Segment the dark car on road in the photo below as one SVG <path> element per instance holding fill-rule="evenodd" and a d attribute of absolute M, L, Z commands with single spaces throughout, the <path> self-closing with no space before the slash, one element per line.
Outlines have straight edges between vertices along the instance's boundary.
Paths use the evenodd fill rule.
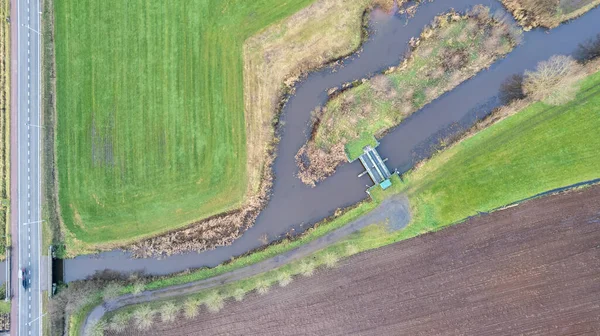
<path fill-rule="evenodd" d="M 27 289 L 30 287 L 31 283 L 31 272 L 30 270 L 26 268 L 22 268 L 19 272 L 19 278 L 22 279 L 22 284 L 25 289 Z"/>

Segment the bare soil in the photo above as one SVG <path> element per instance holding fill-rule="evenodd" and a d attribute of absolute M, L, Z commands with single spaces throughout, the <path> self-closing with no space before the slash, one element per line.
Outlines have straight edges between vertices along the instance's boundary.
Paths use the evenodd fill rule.
<path fill-rule="evenodd" d="M 273 288 L 266 296 L 251 295 L 241 303 L 228 302 L 220 313 L 210 313 L 204 310 L 192 321 L 181 317 L 176 323 L 166 325 L 157 321 L 151 330 L 139 331 L 132 327 L 121 335 L 373 335 L 566 335 L 599 335 L 600 328 L 600 185 L 586 189 L 529 201 L 522 205 L 472 219 L 462 224 L 355 256 L 344 261 L 339 268 L 320 272 L 312 278 L 297 279 L 285 288 Z"/>

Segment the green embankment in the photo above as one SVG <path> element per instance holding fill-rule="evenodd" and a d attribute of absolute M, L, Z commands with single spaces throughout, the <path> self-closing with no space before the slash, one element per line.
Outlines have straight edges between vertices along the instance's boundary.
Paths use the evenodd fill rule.
<path fill-rule="evenodd" d="M 239 206 L 246 190 L 246 145 L 244 117 L 242 45 L 245 39 L 265 27 L 299 10 L 314 0 L 283 2 L 275 0 L 241 1 L 208 0 L 187 2 L 105 1 L 55 0 L 55 11 L 57 82 L 57 158 L 59 182 L 59 200 L 64 221 L 73 238 L 70 242 L 91 246 L 106 243 L 124 243 L 133 239 L 166 231 Z"/>

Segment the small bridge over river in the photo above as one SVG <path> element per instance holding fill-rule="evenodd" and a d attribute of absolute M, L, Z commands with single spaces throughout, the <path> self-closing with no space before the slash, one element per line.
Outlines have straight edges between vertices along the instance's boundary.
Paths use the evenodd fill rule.
<path fill-rule="evenodd" d="M 370 177 L 375 184 L 379 184 L 383 189 L 387 189 L 391 184 L 390 178 L 392 174 L 390 172 L 385 163 L 386 159 L 382 159 L 381 157 L 375 148 L 370 146 L 365 146 L 363 154 L 359 158 L 359 159 L 366 170 L 358 176 L 360 177 L 366 173 L 368 173 Z"/>

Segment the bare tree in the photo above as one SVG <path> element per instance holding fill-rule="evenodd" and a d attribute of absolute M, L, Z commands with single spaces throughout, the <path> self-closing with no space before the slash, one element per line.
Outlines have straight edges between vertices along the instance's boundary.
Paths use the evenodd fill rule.
<path fill-rule="evenodd" d="M 217 291 L 212 291 L 205 297 L 204 302 L 205 305 L 210 312 L 216 312 L 220 311 L 223 307 L 224 305 L 224 301 L 222 295 Z"/>
<path fill-rule="evenodd" d="M 323 258 L 323 262 L 327 268 L 331 268 L 335 267 L 338 261 L 339 261 L 339 257 L 333 252 L 328 252 L 324 254 Z"/>
<path fill-rule="evenodd" d="M 303 276 L 308 277 L 312 276 L 314 274 L 315 266 L 313 262 L 307 261 L 303 261 L 299 266 L 299 271 Z"/>
<path fill-rule="evenodd" d="M 107 328 L 107 323 L 105 320 L 101 319 L 92 323 L 86 330 L 85 335 L 88 336 L 103 336 L 105 331 Z"/>
<path fill-rule="evenodd" d="M 256 289 L 259 294 L 263 295 L 267 293 L 268 293 L 270 286 L 269 282 L 266 281 L 266 280 L 260 279 L 262 280 L 258 280 L 256 284 Z"/>
<path fill-rule="evenodd" d="M 132 289 L 132 294 L 136 296 L 142 293 L 143 292 L 145 288 L 145 284 L 142 282 L 135 282 Z"/>
<path fill-rule="evenodd" d="M 112 282 L 105 286 L 105 287 L 103 291 L 103 296 L 104 300 L 106 300 L 113 299 L 117 297 L 121 294 L 123 287 L 120 283 Z"/>
<path fill-rule="evenodd" d="M 243 288 L 238 288 L 234 290 L 233 296 L 234 300 L 240 302 L 238 301 L 242 301 L 245 296 L 246 292 Z"/>
<path fill-rule="evenodd" d="M 149 329 L 153 322 L 154 312 L 149 305 L 143 305 L 135 310 L 133 314 L 137 328 L 141 330 L 145 330 Z"/>
<path fill-rule="evenodd" d="M 199 311 L 198 310 L 200 303 L 197 299 L 193 298 L 189 298 L 184 304 L 184 315 L 188 318 L 192 318 L 198 315 Z"/>
<path fill-rule="evenodd" d="M 278 283 L 280 287 L 284 287 L 291 283 L 292 281 L 292 277 L 290 273 L 285 271 L 281 271 L 278 275 L 277 277 Z"/>
<path fill-rule="evenodd" d="M 162 322 L 166 323 L 174 321 L 177 316 L 179 309 L 173 302 L 165 302 L 160 309 L 161 318 Z"/>
<path fill-rule="evenodd" d="M 123 332 L 126 328 L 128 325 L 131 318 L 130 314 L 123 312 L 117 312 L 111 319 L 109 324 L 109 328 L 114 331 L 117 332 Z"/>
<path fill-rule="evenodd" d="M 596 37 L 589 40 L 583 43 L 579 44 L 578 48 L 574 55 L 576 60 L 582 63 L 584 63 L 593 59 L 600 57 L 600 33 Z"/>
<path fill-rule="evenodd" d="M 571 56 L 558 55 L 554 55 L 549 60 L 538 63 L 536 71 L 525 71 L 523 86 L 523 90 L 526 95 L 551 105 L 561 105 L 575 98 L 578 88 L 577 83 L 584 75 L 579 64 Z"/>

